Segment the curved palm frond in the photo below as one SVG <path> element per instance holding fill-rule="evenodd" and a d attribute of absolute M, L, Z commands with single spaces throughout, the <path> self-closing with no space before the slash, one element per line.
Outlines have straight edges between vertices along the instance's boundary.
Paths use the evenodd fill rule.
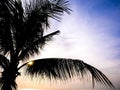
<path fill-rule="evenodd" d="M 65 80 L 71 78 L 75 76 L 79 76 L 83 77 L 85 75 L 90 75 L 92 76 L 92 80 L 93 86 L 94 88 L 95 81 L 98 82 L 99 82 L 106 85 L 107 86 L 114 88 L 114 86 L 106 76 L 100 71 L 94 67 L 83 62 L 83 61 L 75 59 L 58 58 L 57 58 L 48 58 L 44 59 L 40 59 L 29 62 L 24 66 L 28 67 L 26 69 L 26 75 L 30 75 L 33 79 L 33 77 L 35 78 L 36 76 L 47 77 L 50 79 L 56 79 Z"/>
<path fill-rule="evenodd" d="M 21 60 L 24 60 L 28 59 L 30 55 L 38 54 L 39 52 L 39 48 L 41 48 L 42 50 L 43 46 L 47 43 L 45 42 L 51 41 L 51 40 L 55 34 L 56 35 L 61 31 L 56 31 L 52 33 L 51 33 L 40 38 L 32 43 L 25 46 L 24 49 L 21 50 L 21 53 L 18 58 Z"/>
<path fill-rule="evenodd" d="M 69 13 L 69 9 L 67 8 L 68 2 L 67 0 L 34 0 L 29 3 L 26 4 L 25 9 L 21 2 L 21 0 L 17 1 L 18 0 L 2 0 L 4 1 L 0 1 L 0 52 L 4 53 L 4 55 L 8 53 L 16 53 L 16 55 L 19 55 L 21 52 L 21 50 L 24 50 L 27 46 L 32 44 L 38 40 L 39 38 L 43 38 L 44 37 L 44 33 L 45 27 L 49 27 L 49 18 L 55 18 L 60 17 L 57 19 L 60 19 L 62 13 L 66 12 Z M 40 49 L 35 48 L 34 50 L 36 49 L 36 52 Z M 42 39 L 41 43 L 43 41 Z M 44 42 L 43 45 L 44 47 Z"/>
<path fill-rule="evenodd" d="M 24 33 L 24 38 L 26 37 L 27 41 L 25 42 L 29 42 L 32 41 L 37 38 L 37 39 L 43 36 L 44 31 L 47 26 L 47 29 L 50 25 L 49 19 L 52 18 L 61 17 L 61 14 L 65 12 L 68 12 L 69 10 L 66 5 L 68 4 L 68 1 L 64 0 L 57 0 L 59 1 L 55 0 L 33 0 L 28 3 L 26 3 L 24 12 L 25 16 L 25 26 L 24 31 L 23 35 Z M 26 33 L 27 34 L 27 38 L 26 35 Z M 32 39 L 29 38 L 34 38 Z"/>
<path fill-rule="evenodd" d="M 68 8 L 69 2 L 70 1 L 64 0 L 33 0 L 35 1 L 31 1 L 30 4 L 26 4 L 26 11 L 25 9 L 26 13 L 27 11 L 26 16 L 28 16 L 28 14 L 33 13 L 31 12 L 37 11 L 39 14 L 41 22 L 45 23 L 45 21 L 47 26 L 48 24 L 47 22 L 48 18 L 48 17 L 55 18 L 53 19 L 60 20 L 61 15 L 65 12 L 68 12 L 66 13 L 70 14 L 70 9 Z"/>
<path fill-rule="evenodd" d="M 40 49 L 35 47 L 41 46 L 39 47 L 44 46 L 45 42 L 45 41 L 49 41 L 50 40 L 50 35 L 47 39 L 47 37 L 44 38 L 44 34 L 45 28 L 50 26 L 49 18 L 52 18 L 57 16 L 61 17 L 61 14 L 65 12 L 69 13 L 69 9 L 67 7 L 68 1 L 64 0 L 32 0 L 28 3 L 26 3 L 25 8 L 24 10 L 23 7 L 24 6 L 18 4 L 16 5 L 19 12 L 19 13 L 16 14 L 16 16 L 23 17 L 22 19 L 16 18 L 14 16 L 15 24 L 14 22 L 14 27 L 16 31 L 14 37 L 15 35 L 16 45 L 16 49 L 20 57 L 22 58 L 24 57 L 22 56 L 27 53 L 26 57 L 28 57 L 34 53 L 38 53 L 39 50 Z M 24 54 L 23 53 L 21 57 L 20 54 L 20 53 L 23 51 Z M 40 42 L 42 42 L 38 44 L 34 44 L 32 43 L 37 43 Z M 32 46 L 29 48 L 28 50 L 28 46 Z M 19 16 L 20 11 L 21 13 Z M 29 50 L 29 55 L 28 53 Z M 49 40 L 48 39 L 49 37 Z M 33 46 L 34 45 L 36 46 Z"/>
<path fill-rule="evenodd" d="M 52 9 L 54 10 L 49 13 L 49 15 L 50 17 L 59 21 L 61 19 L 61 17 L 58 17 L 64 13 L 63 11 L 67 12 L 69 15 L 71 10 L 70 8 L 67 7 L 69 6 L 69 1 L 66 0 L 52 0 L 51 4 L 52 3 Z M 53 12 L 54 12 L 54 13 Z"/>

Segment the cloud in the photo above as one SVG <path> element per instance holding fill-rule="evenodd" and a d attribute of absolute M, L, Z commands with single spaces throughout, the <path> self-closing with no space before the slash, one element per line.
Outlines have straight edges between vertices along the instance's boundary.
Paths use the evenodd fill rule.
<path fill-rule="evenodd" d="M 114 73 L 116 72 L 120 72 L 119 69 L 120 61 L 120 37 L 118 36 L 112 35 L 112 33 L 115 33 L 118 28 L 116 25 L 118 23 L 110 19 L 99 15 L 97 15 L 94 17 L 89 13 L 83 15 L 84 11 L 84 8 L 83 10 L 74 5 L 73 4 L 72 10 L 73 8 L 73 11 L 71 15 L 65 15 L 62 20 L 63 21 L 55 26 L 58 26 L 53 28 L 59 28 L 57 29 L 61 30 L 61 34 L 57 36 L 56 36 L 54 41 L 49 43 L 42 52 L 41 54 L 41 58 L 48 57 L 57 57 L 76 58 L 84 60 L 85 62 L 94 66 L 98 68 L 107 74 L 107 73 L 110 75 L 108 75 L 111 79 L 113 81 L 116 83 L 120 81 L 115 81 L 117 76 L 118 79 L 120 75 L 120 73 L 116 74 Z"/>
<path fill-rule="evenodd" d="M 109 18 L 107 18 L 106 14 L 105 16 L 101 16 L 97 14 L 93 15 L 89 12 L 88 11 L 87 6 L 82 7 L 82 8 L 74 3 L 73 4 L 71 7 L 73 11 L 72 13 L 71 11 L 71 15 L 65 15 L 62 20 L 61 23 L 57 22 L 52 22 L 53 25 L 52 26 L 50 31 L 47 32 L 50 32 L 55 30 L 59 30 L 61 31 L 60 35 L 56 36 L 53 42 L 49 42 L 41 52 L 40 55 L 35 57 L 36 58 L 43 58 L 56 57 L 75 58 L 80 59 L 86 62 L 87 63 L 92 65 L 96 67 L 102 71 L 118 86 L 119 86 L 119 82 L 120 82 L 118 78 L 120 78 L 120 70 L 119 72 L 120 64 L 120 37 L 118 36 L 114 36 L 117 34 L 115 34 L 119 27 L 118 22 Z M 76 87 L 80 84 L 78 80 L 75 80 L 75 81 L 68 85 L 67 86 L 73 89 L 75 88 L 79 88 L 82 86 L 78 87 Z M 88 87 L 90 85 L 89 83 Z M 112 16 L 107 16 L 110 17 Z"/>
<path fill-rule="evenodd" d="M 83 61 L 96 67 L 106 74 L 112 81 L 116 86 L 120 86 L 119 84 L 120 82 L 119 77 L 120 79 L 120 69 L 119 71 L 120 65 L 120 39 L 119 32 L 120 24 L 118 23 L 120 19 L 116 16 L 120 14 L 119 10 L 115 9 L 115 8 L 111 11 L 110 9 L 103 12 L 98 10 L 99 11 L 91 11 L 95 9 L 94 5 L 95 6 L 97 6 L 101 1 L 96 0 L 98 1 L 92 0 L 93 1 L 86 0 L 88 1 L 82 0 L 71 0 L 72 6 L 71 4 L 71 9 L 73 10 L 70 15 L 65 15 L 60 23 L 55 21 L 52 22 L 52 26 L 50 31 L 46 32 L 48 33 L 52 31 L 59 30 L 61 31 L 60 35 L 56 36 L 53 42 L 49 42 L 41 52 L 40 55 L 39 55 L 34 58 L 43 58 L 56 57 L 75 58 L 83 60 Z M 42 90 L 47 88 L 47 90 L 49 89 L 54 90 L 78 90 L 83 87 L 91 87 L 90 80 L 89 83 L 82 81 L 81 82 L 78 80 L 70 81 L 68 85 L 67 82 L 65 85 L 61 83 L 57 85 L 53 86 L 48 85 L 48 83 L 44 83 L 40 85 L 32 84 L 32 82 L 19 78 L 19 86 L 22 88 L 28 87 L 37 88 L 43 88 Z M 100 8 L 95 7 L 97 8 L 96 10 Z M 26 89 L 22 89 L 20 90 L 24 90 Z M 117 17 L 118 19 L 114 18 Z"/>
<path fill-rule="evenodd" d="M 102 64 L 102 60 L 103 61 L 110 64 L 107 64 L 107 65 L 104 63 L 106 67 L 113 64 L 112 63 L 113 61 L 109 59 L 113 59 L 113 57 L 119 53 L 119 47 L 115 47 L 120 44 L 119 39 L 120 38 L 110 36 L 108 33 L 109 33 L 109 30 L 113 25 L 114 27 L 113 23 L 110 22 L 104 18 L 99 18 L 101 19 L 95 18 L 88 17 L 90 16 L 88 15 L 83 17 L 82 15 L 81 17 L 81 13 L 85 11 L 80 10 L 82 11 L 78 13 L 78 9 L 74 9 L 74 12 L 70 15 L 71 16 L 67 15 L 63 18 L 62 23 L 59 24 L 58 29 L 61 30 L 61 34 L 56 37 L 54 41 L 49 44 L 43 51 L 43 57 L 49 57 L 53 56 L 54 58 L 55 56 L 62 57 L 60 56 L 66 57 L 70 57 L 82 59 L 87 61 L 91 63 L 91 60 L 94 65 L 97 64 L 95 63 Z"/>

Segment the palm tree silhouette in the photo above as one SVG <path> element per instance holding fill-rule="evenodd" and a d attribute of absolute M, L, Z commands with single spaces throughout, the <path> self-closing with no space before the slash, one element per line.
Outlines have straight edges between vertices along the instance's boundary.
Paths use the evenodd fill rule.
<path fill-rule="evenodd" d="M 24 67 L 26 67 L 27 68 L 24 68 L 26 74 L 39 79 L 37 76 L 47 77 L 50 79 L 55 79 L 66 80 L 75 76 L 82 76 L 82 77 L 86 74 L 90 74 L 92 78 L 93 86 L 94 87 L 95 82 L 99 82 L 106 85 L 111 87 L 114 88 L 113 84 L 110 81 L 103 73 L 94 67 L 90 65 L 85 63 L 81 60 L 74 59 L 60 58 L 48 58 L 29 61 L 28 60 L 29 57 L 39 53 L 40 49 L 43 48 L 46 43 L 51 40 L 53 36 L 59 33 L 59 31 L 56 31 L 51 33 L 47 35 L 44 35 L 45 29 L 49 27 L 50 26 L 49 19 L 52 18 L 59 21 L 62 14 L 65 12 L 69 14 L 70 13 L 70 9 L 68 7 L 68 1 L 64 0 L 29 0 L 23 7 L 22 1 L 20 0 L 0 0 L 0 71 L 1 69 L 0 76 L 0 86 L 1 90 L 16 90 L 17 88 L 16 80 L 17 76 L 22 74 L 18 71 Z M 20 66 L 19 67 L 20 62 L 20 61 L 24 64 Z"/>

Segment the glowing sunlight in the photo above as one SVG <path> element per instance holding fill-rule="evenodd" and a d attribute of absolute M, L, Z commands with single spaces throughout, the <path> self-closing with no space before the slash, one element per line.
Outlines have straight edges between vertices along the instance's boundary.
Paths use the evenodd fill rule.
<path fill-rule="evenodd" d="M 41 90 L 39 89 L 33 89 L 28 88 L 24 89 L 18 89 L 21 90 Z"/>
<path fill-rule="evenodd" d="M 31 66 L 35 63 L 32 61 L 31 61 L 27 64 L 30 66 Z"/>

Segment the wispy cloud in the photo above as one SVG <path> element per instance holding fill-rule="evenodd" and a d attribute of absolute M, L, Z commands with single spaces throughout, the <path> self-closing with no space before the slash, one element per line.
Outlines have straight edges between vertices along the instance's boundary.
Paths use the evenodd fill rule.
<path fill-rule="evenodd" d="M 48 45 L 48 48 L 44 49 L 43 52 L 46 50 L 47 50 L 46 58 L 48 56 L 62 56 L 67 57 L 69 56 L 75 58 L 81 58 L 85 60 L 87 59 L 89 63 L 89 61 L 93 60 L 93 63 L 97 61 L 98 59 L 101 63 L 101 61 L 105 60 L 105 62 L 110 61 L 110 59 L 114 59 L 112 58 L 119 54 L 119 49 L 120 39 L 117 37 L 113 37 L 108 34 L 109 33 L 109 29 L 114 26 L 113 24 L 104 18 L 98 19 L 89 17 L 89 15 L 87 16 L 82 17 L 80 13 L 85 12 L 83 11 L 82 11 L 78 13 L 77 9 L 75 9 L 70 16 L 65 16 L 62 21 L 62 24 L 59 24 L 59 29 L 61 30 L 61 34 L 58 36 L 56 38 L 52 43 L 49 43 L 52 45 Z M 52 52 L 51 54 L 51 50 L 52 48 Z M 43 55 L 45 54 L 44 52 Z M 108 66 L 110 65 L 109 63 Z"/>
<path fill-rule="evenodd" d="M 71 11 L 71 15 L 65 15 L 63 18 L 61 23 L 55 22 L 53 22 L 52 30 L 57 30 L 57 29 L 61 31 L 60 35 L 56 36 L 55 37 L 54 41 L 49 43 L 43 50 L 37 58 L 54 57 L 58 57 L 75 58 L 80 59 L 86 62 L 87 63 L 92 65 L 98 68 L 104 72 L 113 82 L 117 86 L 119 86 L 120 80 L 119 81 L 120 75 L 120 69 L 119 71 L 120 65 L 120 35 L 119 37 L 120 29 L 120 25 L 118 22 L 120 21 L 119 17 L 118 19 L 114 18 L 120 15 L 120 14 L 119 10 L 114 8 L 113 11 L 107 10 L 107 9 L 103 11 L 102 13 L 102 8 L 97 8 L 95 7 L 100 3 L 101 3 L 101 0 L 97 1 L 93 0 L 91 1 L 95 1 L 91 3 L 90 1 L 89 1 L 81 0 L 71 0 L 72 4 L 71 7 L 73 11 L 72 13 Z M 75 81 L 70 83 L 69 85 L 65 86 L 70 88 L 74 90 L 74 88 L 78 89 L 81 88 L 79 80 L 75 80 Z M 94 10 L 98 10 L 100 9 L 101 11 L 93 11 L 91 10 L 95 8 L 97 9 Z M 87 84 L 88 86 L 91 84 Z M 58 84 L 57 88 L 59 86 Z"/>
<path fill-rule="evenodd" d="M 108 15 L 101 14 L 104 16 L 97 15 L 99 14 L 93 15 L 89 12 L 87 10 L 87 6 L 83 6 L 86 7 L 86 8 L 80 8 L 80 6 L 74 6 L 77 4 L 74 4 L 72 8 L 73 10 L 72 14 L 70 15 L 65 15 L 62 21 L 63 22 L 59 24 L 59 27 L 57 24 L 57 29 L 58 27 L 61 31 L 61 33 L 60 35 L 56 37 L 56 39 L 47 46 L 46 47 L 41 54 L 41 57 L 65 57 L 76 58 L 81 59 L 90 64 L 102 70 L 106 73 L 110 73 L 109 74 L 108 76 L 112 78 L 112 81 L 116 80 L 115 77 L 119 77 L 120 75 L 119 71 L 120 59 L 120 36 L 116 34 L 119 32 L 119 27 L 118 22 L 119 21 L 110 19 L 111 15 L 113 15 L 113 14 L 106 16 Z M 117 73 L 116 75 L 114 72 L 114 71 Z M 116 12 L 118 11 L 116 10 L 115 10 Z M 111 13 L 113 13 L 112 10 Z"/>

